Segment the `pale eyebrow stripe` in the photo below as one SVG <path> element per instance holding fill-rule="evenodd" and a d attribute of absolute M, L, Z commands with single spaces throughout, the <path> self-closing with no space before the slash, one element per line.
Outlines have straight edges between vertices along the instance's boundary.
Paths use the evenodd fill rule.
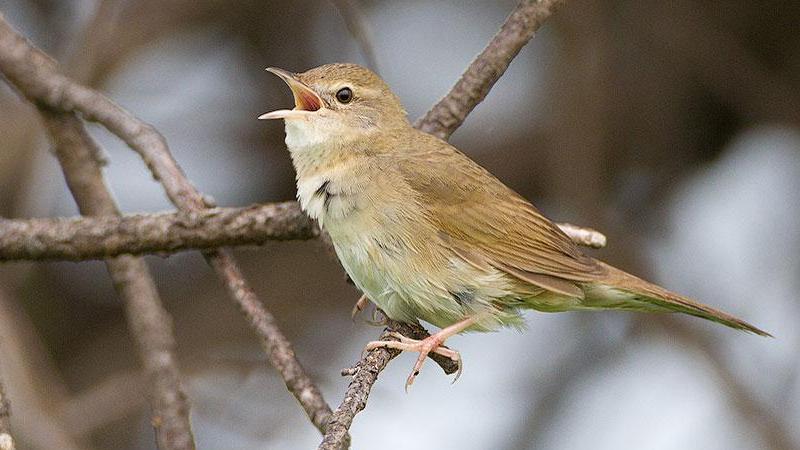
<path fill-rule="evenodd" d="M 342 88 L 347 87 L 353 90 L 353 92 L 356 97 L 365 94 L 371 94 L 378 95 L 382 92 L 376 89 L 353 85 L 348 83 L 340 82 L 330 86 L 332 92 L 335 93 Z"/>

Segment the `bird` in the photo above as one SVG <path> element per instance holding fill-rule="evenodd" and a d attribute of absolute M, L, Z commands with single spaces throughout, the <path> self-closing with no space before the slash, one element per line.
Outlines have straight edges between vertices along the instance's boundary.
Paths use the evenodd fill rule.
<path fill-rule="evenodd" d="M 329 234 L 338 259 L 358 289 L 392 320 L 410 323 L 425 321 L 440 329 L 421 341 L 395 333 L 396 340 L 370 341 L 365 350 L 382 347 L 420 353 L 406 382 L 407 390 L 421 370 L 427 355 L 433 352 L 448 357 L 462 366 L 461 353 L 444 345 L 447 339 L 459 333 L 494 331 L 504 327 L 523 328 L 523 311 L 559 312 L 585 310 L 618 310 L 664 313 L 684 313 L 766 337 L 768 333 L 736 317 L 670 291 L 582 253 L 570 238 L 528 201 L 445 140 L 413 128 L 399 99 L 379 76 L 365 67 L 348 63 L 333 63 L 296 73 L 273 67 L 266 69 L 288 84 L 296 106 L 266 113 L 258 119 L 283 119 L 286 145 L 296 172 L 297 197 L 302 209 Z"/>

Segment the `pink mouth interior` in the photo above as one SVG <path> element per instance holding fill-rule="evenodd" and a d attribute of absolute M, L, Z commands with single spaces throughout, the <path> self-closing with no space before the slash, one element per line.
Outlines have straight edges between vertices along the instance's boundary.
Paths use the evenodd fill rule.
<path fill-rule="evenodd" d="M 298 93 L 297 104 L 297 109 L 309 111 L 315 111 L 319 110 L 322 106 L 320 101 L 316 95 L 310 92 L 306 91 L 302 91 Z"/>

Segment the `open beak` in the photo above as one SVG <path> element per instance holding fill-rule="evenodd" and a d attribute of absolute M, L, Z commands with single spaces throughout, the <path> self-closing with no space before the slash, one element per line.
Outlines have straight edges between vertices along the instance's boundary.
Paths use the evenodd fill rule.
<path fill-rule="evenodd" d="M 266 70 L 280 77 L 289 87 L 293 94 L 295 104 L 295 108 L 291 110 L 278 110 L 266 113 L 258 117 L 259 120 L 272 119 L 301 118 L 324 107 L 325 103 L 316 92 L 298 80 L 295 74 L 279 68 L 269 67 Z"/>

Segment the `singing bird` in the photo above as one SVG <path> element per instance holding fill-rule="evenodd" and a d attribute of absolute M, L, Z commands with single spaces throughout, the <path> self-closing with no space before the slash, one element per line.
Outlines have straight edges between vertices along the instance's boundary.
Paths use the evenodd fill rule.
<path fill-rule="evenodd" d="M 296 170 L 297 194 L 302 209 L 330 234 L 337 256 L 356 286 L 392 320 L 414 323 L 421 319 L 442 329 L 420 342 L 397 334 L 398 341 L 371 341 L 366 348 L 387 347 L 420 353 L 406 385 L 410 386 L 431 351 L 461 362 L 459 353 L 442 345 L 451 336 L 466 331 L 492 331 L 504 326 L 522 327 L 521 310 L 530 309 L 547 312 L 614 309 L 631 311 L 684 313 L 764 336 L 769 334 L 733 316 L 674 293 L 581 253 L 574 243 L 528 201 L 447 142 L 413 128 L 400 101 L 379 76 L 356 64 L 328 64 L 298 74 L 275 68 L 266 69 L 285 81 L 293 93 L 295 108 L 264 113 L 259 119 L 284 119 L 286 143 Z"/>

